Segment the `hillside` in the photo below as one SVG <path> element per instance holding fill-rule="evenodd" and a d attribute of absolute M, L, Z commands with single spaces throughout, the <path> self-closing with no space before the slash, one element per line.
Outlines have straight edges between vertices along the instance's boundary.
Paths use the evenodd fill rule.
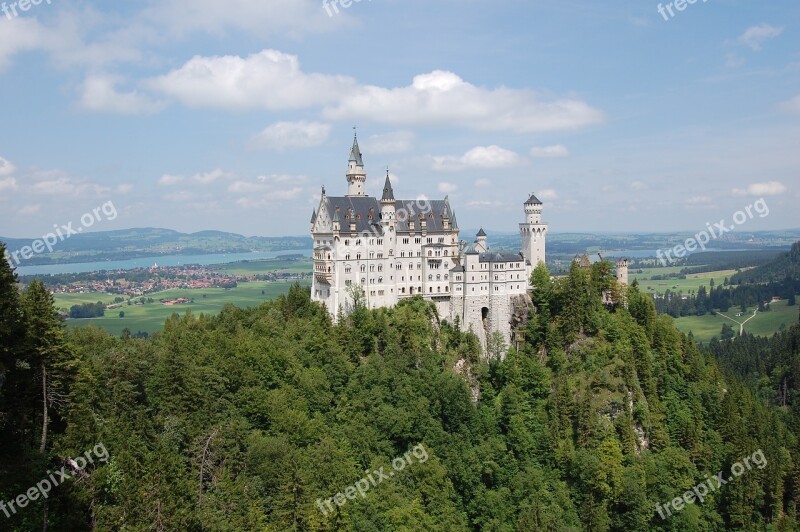
<path fill-rule="evenodd" d="M 0 292 L 4 293 L 0 351 L 5 384 L 0 390 L 0 500 L 9 500 L 41 478 L 42 472 L 103 443 L 109 459 L 87 468 L 84 479 L 70 481 L 49 495 L 47 515 L 52 529 L 144 529 L 177 530 L 520 530 L 706 530 L 728 528 L 791 530 L 797 527 L 796 507 L 800 503 L 797 380 L 785 381 L 786 400 L 779 408 L 758 396 L 675 329 L 669 316 L 656 316 L 651 299 L 632 287 L 625 292 L 629 310 L 601 305 L 604 289 L 623 297 L 605 262 L 586 270 L 573 267 L 569 276 L 552 282 L 543 266 L 534 274 L 536 312 L 531 315 L 521 351 L 509 350 L 505 358 L 482 359 L 475 336 L 439 319 L 431 305 L 415 297 L 390 310 L 358 308 L 338 325 L 298 286 L 283 297 L 253 309 L 226 308 L 219 316 L 173 316 L 160 334 L 148 340 L 114 338 L 94 329 L 74 330 L 63 336 L 47 308 L 48 295 L 36 282 L 20 297 L 26 323 L 18 323 L 9 269 L 0 270 Z M 719 472 L 726 474 L 746 457 L 750 466 L 696 504 L 678 503 L 687 491 Z M 36 367 L 51 375 L 50 394 L 61 399 L 50 406 L 46 452 L 41 454 L 42 401 Z M 12 530 L 40 529 L 44 506 L 39 500 L 6 522 Z M 788 351 L 796 353 L 800 327 L 785 333 Z M 14 327 L 29 331 L 25 336 L 8 336 Z"/>
<path fill-rule="evenodd" d="M 309 249 L 312 244 L 310 237 L 246 237 L 238 234 L 215 231 L 204 231 L 187 234 L 167 229 L 153 228 L 136 228 L 125 230 L 85 233 L 74 235 L 58 243 L 52 253 L 37 254 L 22 263 L 26 266 L 61 263 L 121 260 L 162 255 L 193 255 L 235 253 L 246 253 L 254 251 L 274 251 L 304 249 Z M 0 242 L 5 242 L 10 253 L 31 244 L 32 239 L 17 239 L 0 237 Z"/>
<path fill-rule="evenodd" d="M 772 261 L 749 270 L 738 273 L 731 278 L 731 284 L 760 284 L 772 282 L 781 282 L 788 278 L 796 281 L 800 279 L 800 241 L 793 243 L 791 250 L 780 254 Z"/>

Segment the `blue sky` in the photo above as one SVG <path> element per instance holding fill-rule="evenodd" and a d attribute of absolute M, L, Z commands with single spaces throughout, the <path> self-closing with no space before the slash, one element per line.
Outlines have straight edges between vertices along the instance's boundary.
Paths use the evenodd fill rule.
<path fill-rule="evenodd" d="M 34 237 L 73 220 L 111 200 L 120 216 L 93 226 L 93 231 L 155 226 L 187 231 L 211 229 L 266 236 L 305 234 L 322 184 L 332 196 L 346 193 L 345 168 L 355 124 L 368 172 L 368 193 L 378 193 L 388 165 L 398 197 L 449 197 L 462 227 L 512 232 L 522 217 L 522 203 L 532 191 L 545 202 L 545 218 L 554 232 L 700 230 L 764 197 L 771 213 L 748 221 L 741 231 L 799 227 L 800 181 L 800 6 L 796 1 L 699 0 L 663 16 L 654 1 L 364 0 L 326 11 L 321 0 L 176 0 L 112 2 L 45 0 L 24 10 L 6 0 L 7 16 L 0 11 L 0 236 Z"/>

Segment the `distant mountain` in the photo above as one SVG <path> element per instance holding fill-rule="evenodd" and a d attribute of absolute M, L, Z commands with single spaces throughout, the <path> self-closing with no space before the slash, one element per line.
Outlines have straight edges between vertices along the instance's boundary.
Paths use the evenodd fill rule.
<path fill-rule="evenodd" d="M 308 237 L 247 237 L 238 234 L 219 231 L 203 231 L 189 234 L 162 228 L 135 228 L 122 230 L 86 233 L 74 235 L 56 244 L 52 253 L 44 252 L 20 263 L 26 266 L 108 260 L 121 260 L 151 256 L 166 255 L 194 255 L 232 253 L 267 252 L 286 250 L 308 249 L 312 248 L 312 239 Z M 36 238 L 6 238 L 0 237 L 0 241 L 5 242 L 10 253 L 31 245 Z"/>
<path fill-rule="evenodd" d="M 757 284 L 783 281 L 788 277 L 794 280 L 800 280 L 800 241 L 793 243 L 791 250 L 780 254 L 772 261 L 752 269 L 738 273 L 731 278 L 731 284 Z"/>

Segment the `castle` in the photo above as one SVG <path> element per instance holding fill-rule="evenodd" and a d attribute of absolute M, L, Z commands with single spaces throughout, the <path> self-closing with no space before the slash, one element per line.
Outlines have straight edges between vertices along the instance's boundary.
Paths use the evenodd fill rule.
<path fill-rule="evenodd" d="M 457 219 L 447 197 L 441 200 L 401 200 L 395 198 L 388 171 L 380 200 L 365 194 L 366 172 L 356 136 L 353 141 L 346 174 L 348 189 L 346 196 L 328 196 L 323 186 L 320 201 L 311 218 L 314 271 L 311 299 L 324 304 L 335 319 L 352 308 L 354 295 L 363 290 L 364 303 L 370 308 L 391 307 L 403 299 L 418 295 L 435 304 L 440 317 L 472 330 L 485 348 L 491 333 L 499 332 L 507 345 L 514 340 L 515 316 L 527 316 L 529 281 L 535 265 L 545 261 L 545 244 L 548 227 L 541 219 L 543 204 L 532 193 L 524 204 L 525 221 L 519 224 L 523 249 L 517 254 L 490 251 L 485 231 L 478 232 L 474 242 L 468 245 L 460 239 Z"/>

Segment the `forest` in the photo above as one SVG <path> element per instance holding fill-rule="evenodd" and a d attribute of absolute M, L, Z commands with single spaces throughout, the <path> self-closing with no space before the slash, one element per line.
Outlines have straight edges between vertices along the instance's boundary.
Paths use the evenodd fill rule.
<path fill-rule="evenodd" d="M 800 499 L 800 327 L 798 323 L 770 339 L 746 337 L 713 342 L 701 351 L 691 336 L 680 334 L 668 315 L 657 315 L 651 296 L 617 284 L 608 261 L 583 269 L 573 264 L 568 276 L 554 280 L 542 264 L 533 272 L 533 304 L 521 348 L 484 358 L 475 335 L 443 319 L 421 298 L 405 300 L 391 310 L 360 307 L 336 322 L 297 285 L 286 295 L 251 310 L 228 306 L 218 316 L 172 315 L 161 332 L 147 339 L 117 338 L 94 328 L 65 329 L 43 284 L 34 281 L 20 293 L 13 270 L 0 263 L 0 474 L 1 528 L 11 530 L 355 530 L 359 531 L 698 530 L 797 530 Z M 761 451 L 765 466 L 750 468 L 698 502 L 675 505 L 689 490 Z M 318 506 L 381 468 L 393 475 L 325 513 Z M 36 486 L 60 469 L 69 478 L 35 501 Z M 676 509 L 664 518 L 656 508 L 672 501 Z M 400 472 L 393 468 L 395 458 L 412 457 Z M 412 459 L 417 449 L 425 449 L 425 461 Z M 617 304 L 603 305 L 605 291 Z"/>

